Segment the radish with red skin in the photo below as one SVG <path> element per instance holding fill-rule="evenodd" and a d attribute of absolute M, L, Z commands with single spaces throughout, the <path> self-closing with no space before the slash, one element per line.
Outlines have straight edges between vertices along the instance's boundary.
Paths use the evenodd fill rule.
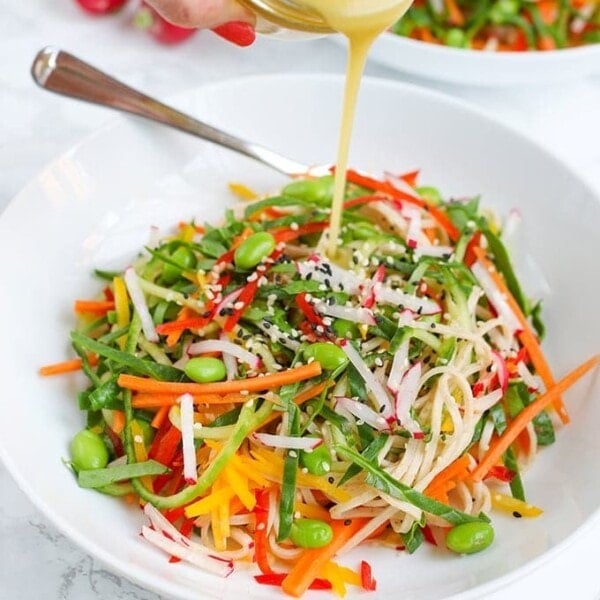
<path fill-rule="evenodd" d="M 103 15 L 113 13 L 119 10 L 126 4 L 127 0 L 76 0 L 77 4 L 85 11 L 94 15 Z"/>

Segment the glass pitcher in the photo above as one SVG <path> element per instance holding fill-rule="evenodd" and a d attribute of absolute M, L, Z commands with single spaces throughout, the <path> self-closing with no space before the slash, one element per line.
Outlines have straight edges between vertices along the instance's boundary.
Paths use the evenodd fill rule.
<path fill-rule="evenodd" d="M 256 13 L 258 17 L 257 30 L 262 33 L 273 35 L 282 34 L 286 37 L 290 37 L 290 32 L 317 35 L 327 35 L 335 32 L 326 24 L 318 13 L 292 0 L 238 0 L 239 3 Z"/>

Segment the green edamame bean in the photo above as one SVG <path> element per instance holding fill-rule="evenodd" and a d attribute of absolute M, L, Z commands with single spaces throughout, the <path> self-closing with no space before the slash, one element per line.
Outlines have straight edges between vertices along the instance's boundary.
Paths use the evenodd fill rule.
<path fill-rule="evenodd" d="M 300 461 L 302 466 L 307 469 L 309 473 L 322 476 L 330 473 L 332 461 L 330 451 L 326 444 L 320 444 L 319 446 L 311 450 L 301 451 L 300 456 Z"/>
<path fill-rule="evenodd" d="M 236 266 L 241 269 L 250 269 L 258 265 L 261 261 L 272 253 L 275 248 L 276 243 L 273 235 L 267 232 L 258 232 L 251 235 L 243 241 L 235 251 L 234 256 L 234 261 Z"/>
<path fill-rule="evenodd" d="M 100 436 L 88 429 L 84 429 L 77 433 L 73 438 L 70 445 L 71 461 L 77 471 L 105 468 L 109 459 L 108 449 Z"/>
<path fill-rule="evenodd" d="M 333 323 L 332 328 L 337 337 L 351 339 L 357 339 L 359 335 L 359 331 L 357 325 L 353 322 L 341 319 L 338 319 Z"/>
<path fill-rule="evenodd" d="M 461 29 L 453 28 L 448 30 L 445 36 L 445 44 L 451 47 L 461 48 L 465 46 L 466 38 L 464 33 Z"/>
<path fill-rule="evenodd" d="M 320 178 L 311 180 L 297 180 L 287 185 L 282 191 L 283 196 L 289 196 L 322 205 L 328 205 L 332 202 L 334 180 L 334 176 L 325 176 Z"/>
<path fill-rule="evenodd" d="M 294 521 L 291 528 L 290 537 L 291 541 L 297 546 L 304 548 L 320 548 L 330 543 L 333 537 L 333 532 L 331 526 L 326 522 L 316 519 L 299 519 Z"/>
<path fill-rule="evenodd" d="M 450 550 L 462 554 L 469 554 L 478 552 L 483 550 L 490 546 L 494 539 L 494 530 L 490 524 L 482 521 L 470 522 L 455 526 L 446 536 L 446 544 Z"/>
<path fill-rule="evenodd" d="M 333 370 L 344 365 L 348 362 L 348 358 L 346 354 L 341 348 L 330 342 L 317 342 L 307 347 L 304 351 L 304 356 L 307 360 L 311 358 L 319 362 L 324 369 L 329 370 Z"/>
<path fill-rule="evenodd" d="M 184 367 L 184 371 L 187 376 L 195 382 L 204 383 L 216 382 L 224 380 L 227 373 L 225 365 L 222 360 L 212 357 L 196 357 L 189 360 Z"/>
<path fill-rule="evenodd" d="M 175 250 L 171 256 L 171 259 L 181 267 L 179 268 L 169 263 L 165 263 L 162 275 L 163 282 L 166 284 L 172 284 L 178 279 L 184 270 L 190 270 L 194 268 L 196 264 L 196 259 L 192 251 L 188 248 L 184 246 L 181 246 Z"/>
<path fill-rule="evenodd" d="M 520 10 L 520 3 L 516 0 L 498 0 L 491 8 L 489 12 L 489 19 L 495 24 L 499 25 L 505 23 L 507 20 L 517 16 Z"/>

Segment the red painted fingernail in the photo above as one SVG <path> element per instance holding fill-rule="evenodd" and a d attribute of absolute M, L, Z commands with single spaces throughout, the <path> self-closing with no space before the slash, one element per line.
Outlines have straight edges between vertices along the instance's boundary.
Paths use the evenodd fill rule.
<path fill-rule="evenodd" d="M 230 42 L 242 47 L 250 46 L 255 41 L 256 35 L 253 26 L 247 23 L 239 21 L 234 21 L 222 25 L 212 29 L 213 32 Z"/>

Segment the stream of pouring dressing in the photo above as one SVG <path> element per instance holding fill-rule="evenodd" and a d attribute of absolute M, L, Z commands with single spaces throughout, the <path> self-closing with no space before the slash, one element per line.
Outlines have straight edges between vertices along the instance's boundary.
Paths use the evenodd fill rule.
<path fill-rule="evenodd" d="M 335 176 L 334 192 L 327 244 L 327 254 L 333 260 L 335 256 L 339 238 L 351 138 L 360 84 L 369 51 L 376 38 L 402 17 L 412 3 L 412 0 L 300 0 L 303 5 L 311 8 L 320 14 L 325 22 L 333 29 L 344 35 L 349 41 L 348 61 Z"/>

